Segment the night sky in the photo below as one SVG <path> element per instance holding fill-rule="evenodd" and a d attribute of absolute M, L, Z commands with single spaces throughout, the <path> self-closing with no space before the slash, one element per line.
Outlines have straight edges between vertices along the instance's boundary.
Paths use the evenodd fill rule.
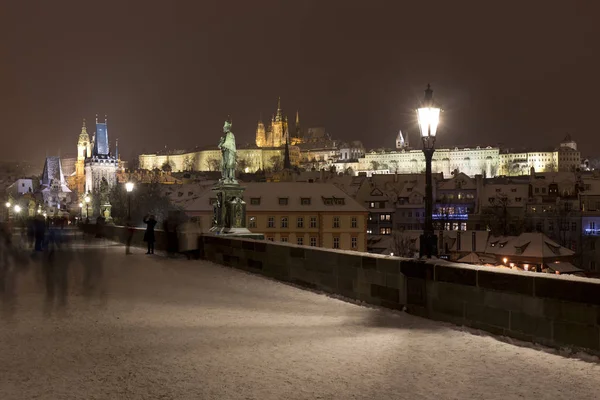
<path fill-rule="evenodd" d="M 217 144 L 224 118 L 231 114 L 238 143 L 253 142 L 256 123 L 261 114 L 266 121 L 275 111 L 278 95 L 291 123 L 298 108 L 303 126 L 325 126 L 334 138 L 362 140 L 367 148 L 393 145 L 398 128 L 410 133 L 413 144 L 418 136 L 413 112 L 428 82 L 445 111 L 439 133 L 440 145 L 491 145 L 549 147 L 558 143 L 568 131 L 579 144 L 584 156 L 600 154 L 600 137 L 598 133 L 600 53 L 599 2 L 571 0 L 481 2 L 477 1 L 342 1 L 332 0 L 130 1 L 4 0 L 0 12 L 0 109 L 2 142 L 0 160 L 28 159 L 34 162 L 46 155 L 74 153 L 82 118 L 93 119 L 96 113 L 108 115 L 110 139 L 118 137 L 123 158 L 164 148 L 183 148 Z"/>

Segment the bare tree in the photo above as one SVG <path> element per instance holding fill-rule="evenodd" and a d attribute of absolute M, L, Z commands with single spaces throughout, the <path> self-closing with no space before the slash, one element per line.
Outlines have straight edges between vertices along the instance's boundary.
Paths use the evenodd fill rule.
<path fill-rule="evenodd" d="M 371 164 L 371 169 L 375 171 L 379 169 L 380 167 L 380 163 L 377 161 L 374 160 L 370 162 Z"/>
<path fill-rule="evenodd" d="M 402 232 L 398 231 L 394 231 L 392 237 L 391 249 L 395 256 L 401 257 L 414 258 L 416 251 L 416 239 L 413 239 L 406 234 Z"/>
<path fill-rule="evenodd" d="M 208 170 L 209 171 L 216 171 L 220 170 L 220 160 L 216 158 L 208 158 L 206 161 L 206 167 Z"/>
<path fill-rule="evenodd" d="M 192 171 L 194 167 L 194 157 L 190 155 L 186 155 L 183 162 L 183 167 L 184 171 Z"/>

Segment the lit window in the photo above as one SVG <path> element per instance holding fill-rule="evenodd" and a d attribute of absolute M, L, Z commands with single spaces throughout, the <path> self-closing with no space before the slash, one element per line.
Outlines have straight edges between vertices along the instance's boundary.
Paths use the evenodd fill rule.
<path fill-rule="evenodd" d="M 310 239 L 310 246 L 315 247 L 317 246 L 317 238 L 313 236 L 311 236 Z"/>
<path fill-rule="evenodd" d="M 351 227 L 353 228 L 357 228 L 357 219 L 356 217 L 352 217 L 351 220 Z"/>
<path fill-rule="evenodd" d="M 333 228 L 340 228 L 340 218 L 338 217 L 333 217 Z"/>
<path fill-rule="evenodd" d="M 334 237 L 333 240 L 333 248 L 335 249 L 339 249 L 340 247 L 340 238 L 338 237 Z"/>
<path fill-rule="evenodd" d="M 298 217 L 297 220 L 297 228 L 303 228 L 303 217 Z"/>
<path fill-rule="evenodd" d="M 256 218 L 255 216 L 251 216 L 249 217 L 248 226 L 250 228 L 256 228 Z"/>
<path fill-rule="evenodd" d="M 317 228 L 317 218 L 315 217 L 310 217 L 310 228 Z"/>
<path fill-rule="evenodd" d="M 286 217 L 281 217 L 280 224 L 281 228 L 287 228 L 288 226 L 288 218 Z"/>
<path fill-rule="evenodd" d="M 274 221 L 274 217 L 268 217 L 268 223 L 267 227 L 270 228 L 274 228 L 275 226 Z"/>

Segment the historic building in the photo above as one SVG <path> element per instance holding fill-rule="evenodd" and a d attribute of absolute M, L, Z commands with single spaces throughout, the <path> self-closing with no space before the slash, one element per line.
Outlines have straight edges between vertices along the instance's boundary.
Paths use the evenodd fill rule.
<path fill-rule="evenodd" d="M 574 171 L 582 165 L 581 156 L 575 143 L 568 134 L 557 148 L 551 151 L 520 151 L 502 150 L 497 147 L 484 147 L 444 148 L 436 149 L 433 156 L 432 173 L 443 173 L 445 177 L 460 172 L 472 177 L 479 175 L 486 177 L 527 175 L 533 170 L 537 172 Z M 372 150 L 357 160 L 346 160 L 342 158 L 329 157 L 334 161 L 338 171 L 351 169 L 356 173 L 364 173 L 368 176 L 374 174 L 405 173 L 422 173 L 425 169 L 425 158 L 421 149 L 416 149 L 409 146 L 408 137 L 399 132 L 395 142 L 395 150 Z"/>
<path fill-rule="evenodd" d="M 85 155 L 83 162 L 85 178 L 85 193 L 99 192 L 103 184 L 110 188 L 116 185 L 116 177 L 119 166 L 118 149 L 116 144 L 114 154 L 110 150 L 110 145 L 108 137 L 107 119 L 101 124 L 96 117 L 96 132 L 91 143 L 91 154 L 88 153 L 90 144 L 88 136 L 84 126 L 80 135 L 78 143 L 78 158 L 79 168 L 81 164 L 80 158 Z"/>
<path fill-rule="evenodd" d="M 256 146 L 260 148 L 267 147 L 280 147 L 284 146 L 286 142 L 290 143 L 288 123 L 287 116 L 284 116 L 281 107 L 281 102 L 279 98 L 278 102 L 276 114 L 274 114 L 271 120 L 271 124 L 267 127 L 263 124 L 262 120 L 259 121 L 256 132 Z M 298 113 L 297 118 L 296 127 L 299 127 Z M 293 140 L 290 144 L 296 144 Z"/>
<path fill-rule="evenodd" d="M 293 182 L 263 183 L 251 182 L 241 184 L 245 188 L 244 197 L 246 204 L 247 227 L 251 232 L 264 234 L 267 240 L 289 243 L 298 245 L 360 251 L 366 251 L 366 235 L 368 210 L 350 196 L 331 183 L 309 183 Z M 179 204 L 189 216 L 198 218 L 203 231 L 210 229 L 213 216 L 213 204 L 216 200 L 214 191 L 205 189 L 196 194 L 187 189 L 179 190 L 176 199 L 181 199 Z"/>
<path fill-rule="evenodd" d="M 66 212 L 71 200 L 70 195 L 71 191 L 68 187 L 67 182 L 63 173 L 61 163 L 60 157 L 55 156 L 53 157 L 47 157 L 45 162 L 40 185 L 40 189 L 46 212 L 50 215 L 55 215 L 60 212 Z"/>

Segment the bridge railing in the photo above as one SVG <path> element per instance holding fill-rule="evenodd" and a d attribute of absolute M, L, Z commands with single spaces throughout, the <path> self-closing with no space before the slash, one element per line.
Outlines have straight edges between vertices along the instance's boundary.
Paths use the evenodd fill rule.
<path fill-rule="evenodd" d="M 355 252 L 209 235 L 202 235 L 198 241 L 203 258 L 221 264 L 237 268 L 301 286 L 392 309 L 405 310 L 410 314 L 483 330 L 491 333 L 554 347 L 569 347 L 575 350 L 582 349 L 590 353 L 600 354 L 600 280 L 595 279 L 516 271 L 491 267 L 478 267 L 439 260 L 423 261 Z M 111 227 L 115 240 L 124 241 L 123 227 Z M 144 237 L 141 230 L 137 237 Z"/>

